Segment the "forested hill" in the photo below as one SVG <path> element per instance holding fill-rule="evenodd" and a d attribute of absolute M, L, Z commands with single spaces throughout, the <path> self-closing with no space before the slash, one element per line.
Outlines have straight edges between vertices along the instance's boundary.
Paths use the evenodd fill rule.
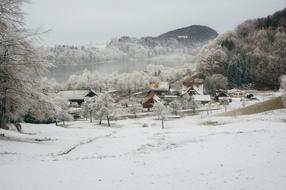
<path fill-rule="evenodd" d="M 164 33 L 156 37 L 143 37 L 139 39 L 137 38 L 133 38 L 126 36 L 113 40 L 109 43 L 108 47 L 116 47 L 121 50 L 129 54 L 129 56 L 134 56 L 134 52 L 129 52 L 125 50 L 132 50 L 135 46 L 140 47 L 140 49 L 144 49 L 148 51 L 148 56 L 151 56 L 161 54 L 169 54 L 173 52 L 178 52 L 193 53 L 195 48 L 200 47 L 205 44 L 210 40 L 212 40 L 218 36 L 217 32 L 211 28 L 207 26 L 197 25 L 192 25 L 192 26 L 181 28 Z"/>
<path fill-rule="evenodd" d="M 162 34 L 157 38 L 162 39 L 175 38 L 180 40 L 183 42 L 202 42 L 206 41 L 211 40 L 218 36 L 218 33 L 214 30 L 211 28 L 207 26 L 197 25 L 193 25 L 191 26 L 182 28 L 167 32 L 167 33 Z"/>
<path fill-rule="evenodd" d="M 214 39 L 217 34 L 214 30 L 204 26 L 192 26 L 173 32 L 164 34 L 158 37 L 148 37 L 136 38 L 125 36 L 113 39 L 104 47 L 98 48 L 92 45 L 82 46 L 60 45 L 52 47 L 46 47 L 40 48 L 40 52 L 44 59 L 54 64 L 55 67 L 51 68 L 47 77 L 56 79 L 59 81 L 65 81 L 71 74 L 80 74 L 85 69 L 92 71 L 96 70 L 102 73 L 108 73 L 116 71 L 121 72 L 131 72 L 137 70 L 141 70 L 145 69 L 147 65 L 151 64 L 156 65 L 162 65 L 170 67 L 177 67 L 197 63 L 196 58 L 201 48 L 209 42 L 207 41 Z"/>
<path fill-rule="evenodd" d="M 223 34 L 219 36 L 206 47 L 203 51 L 199 70 L 209 76 L 213 74 L 221 74 L 227 78 L 229 87 L 239 87 L 251 85 L 261 89 L 275 89 L 279 88 L 279 79 L 281 75 L 286 74 L 286 9 L 284 9 L 264 18 L 255 19 L 246 21 L 238 26 L 234 31 Z"/>
<path fill-rule="evenodd" d="M 42 53 L 45 57 L 47 59 L 56 65 L 73 65 L 92 64 L 113 62 L 113 61 L 117 62 L 132 60 L 140 60 L 153 59 L 154 62 L 165 62 L 174 58 L 178 62 L 177 58 L 179 57 L 183 58 L 185 53 L 186 56 L 191 55 L 195 55 L 198 51 L 198 47 L 202 47 L 204 45 L 210 40 L 214 39 L 217 35 L 216 31 L 206 26 L 193 25 L 189 27 L 183 28 L 166 33 L 156 37 L 148 37 L 136 38 L 125 36 L 113 39 L 107 44 L 105 48 L 99 49 L 93 46 L 81 46 L 59 45 L 52 47 L 48 47 L 42 48 Z M 169 56 L 165 60 L 164 56 Z"/>

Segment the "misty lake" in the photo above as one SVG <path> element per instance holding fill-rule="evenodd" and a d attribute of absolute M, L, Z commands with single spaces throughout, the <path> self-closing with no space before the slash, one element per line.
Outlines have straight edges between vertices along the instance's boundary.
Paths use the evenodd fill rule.
<path fill-rule="evenodd" d="M 96 64 L 74 65 L 59 65 L 55 67 L 50 68 L 48 74 L 47 72 L 46 77 L 55 79 L 59 82 L 63 82 L 67 80 L 70 76 L 76 74 L 80 74 L 85 70 L 87 70 L 91 72 L 95 72 L 95 71 L 101 74 L 109 74 L 114 72 L 123 73 L 127 72 L 125 73 L 136 71 L 144 71 L 146 68 L 148 64 L 155 64 L 157 63 L 145 62 L 116 62 L 118 63 L 113 62 L 115 63 Z M 165 63 L 164 66 L 170 67 L 174 67 L 181 66 L 185 63 L 181 63 L 177 62 L 179 63 Z"/>

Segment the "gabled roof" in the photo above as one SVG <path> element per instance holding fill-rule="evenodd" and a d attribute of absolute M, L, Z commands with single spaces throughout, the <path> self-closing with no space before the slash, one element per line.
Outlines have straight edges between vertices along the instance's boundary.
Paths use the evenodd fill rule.
<path fill-rule="evenodd" d="M 200 95 L 200 93 L 196 91 L 193 87 L 189 87 L 187 90 L 182 93 L 182 95 L 185 95 L 187 93 L 190 95 Z"/>
<path fill-rule="evenodd" d="M 58 92 L 58 95 L 62 97 L 63 99 L 70 100 L 82 100 L 86 97 L 91 97 L 95 95 L 97 96 L 97 95 L 94 90 L 90 89 L 91 90 L 70 90 L 62 91 Z"/>
<path fill-rule="evenodd" d="M 219 89 L 221 90 L 217 90 L 215 93 L 215 96 L 220 97 L 229 97 L 229 96 L 226 90 Z"/>
<path fill-rule="evenodd" d="M 153 99 L 158 102 L 160 99 L 156 94 L 155 92 L 151 91 L 145 98 L 144 96 L 143 105 L 146 101 L 147 102 L 151 99 Z"/>
<path fill-rule="evenodd" d="M 98 96 L 96 92 L 92 89 L 89 89 L 88 95 L 87 93 L 85 96 L 86 97 L 91 97 Z"/>

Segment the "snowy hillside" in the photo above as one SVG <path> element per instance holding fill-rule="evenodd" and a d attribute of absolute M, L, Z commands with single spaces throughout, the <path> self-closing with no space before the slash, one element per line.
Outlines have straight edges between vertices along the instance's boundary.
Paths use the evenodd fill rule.
<path fill-rule="evenodd" d="M 154 190 L 159 189 L 169 190 L 178 189 L 182 190 L 195 189 L 253 189 L 268 190 L 274 187 L 278 190 L 286 189 L 286 168 L 285 164 L 286 156 L 286 122 L 285 117 L 286 109 L 254 115 L 235 117 L 208 117 L 200 115 L 176 120 L 167 120 L 165 129 L 160 129 L 160 121 L 152 117 L 139 119 L 118 121 L 110 127 L 103 127 L 83 121 L 72 122 L 65 128 L 53 125 L 38 125 L 24 124 L 23 130 L 25 134 L 19 134 L 15 132 L 1 130 L 0 159 L 0 177 L 1 189 L 43 189 L 99 189 L 104 190 L 117 189 L 121 190 L 146 189 Z M 141 127 L 145 124 L 149 127 Z"/>
<path fill-rule="evenodd" d="M 117 1 L 36 1 L 28 5 L 28 0 L 0 0 L 0 190 L 224 190 L 286 190 L 286 8 L 266 17 L 246 21 L 234 28 L 242 20 L 268 14 L 278 8 L 262 1 L 243 4 L 226 1 L 218 3 L 209 1 L 136 1 L 131 0 Z M 32 17 L 37 25 L 50 28 L 46 31 L 30 24 Z M 205 24 L 218 29 L 219 34 Z M 49 41 L 42 44 L 41 37 Z M 92 43 L 97 40 L 105 44 Z M 163 31 L 170 31 L 159 35 Z"/>

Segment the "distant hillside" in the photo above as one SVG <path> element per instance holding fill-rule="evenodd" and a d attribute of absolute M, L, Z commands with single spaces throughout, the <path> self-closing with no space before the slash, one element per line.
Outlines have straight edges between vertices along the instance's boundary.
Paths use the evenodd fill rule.
<path fill-rule="evenodd" d="M 196 47 L 201 46 L 205 44 L 210 40 L 212 40 L 218 36 L 217 32 L 211 28 L 207 26 L 197 25 L 193 25 L 191 26 L 174 30 L 168 32 L 160 35 L 156 37 L 143 37 L 139 39 L 126 36 L 120 37 L 119 39 L 115 39 L 111 41 L 109 45 L 112 46 L 121 43 L 137 44 L 150 48 L 160 47 L 165 48 L 165 47 L 182 48 L 190 48 L 192 49 Z"/>
<path fill-rule="evenodd" d="M 200 49 L 211 40 L 215 38 L 217 34 L 214 30 L 206 26 L 195 25 L 185 28 L 179 29 L 163 34 L 158 37 L 148 37 L 136 38 L 125 36 L 113 39 L 107 44 L 105 48 L 101 49 L 91 46 L 78 46 L 60 45 L 53 47 L 44 47 L 40 49 L 40 53 L 46 61 L 52 62 L 55 66 L 48 75 L 57 79 L 64 80 L 70 75 L 76 73 L 80 73 L 85 69 L 92 70 L 96 70 L 100 72 L 106 73 L 118 71 L 119 72 L 131 72 L 135 70 L 143 70 L 148 64 L 168 66 L 169 67 L 174 67 L 186 65 L 192 65 L 197 63 L 196 57 L 199 53 Z"/>
<path fill-rule="evenodd" d="M 275 29 L 276 28 L 281 27 L 285 29 L 286 27 L 286 7 L 284 10 L 278 11 L 272 15 L 269 16 L 265 18 L 261 18 L 256 20 L 255 23 L 256 27 L 260 29 L 266 28 L 270 28 L 270 27 Z"/>
<path fill-rule="evenodd" d="M 258 89 L 278 89 L 280 77 L 286 74 L 286 8 L 267 17 L 246 21 L 238 26 L 234 31 L 223 34 L 219 36 L 203 50 L 201 55 L 202 59 L 199 68 L 200 71 L 209 76 L 215 74 L 222 74 L 227 78 L 229 87 L 232 88 L 246 86 L 253 86 Z"/>
<path fill-rule="evenodd" d="M 213 39 L 218 36 L 218 33 L 214 30 L 211 28 L 207 26 L 197 25 L 193 25 L 191 26 L 182 28 L 170 31 L 159 36 L 157 37 L 160 39 L 164 39 L 173 38 L 177 39 L 181 41 L 187 41 L 202 42 L 207 41 Z"/>

